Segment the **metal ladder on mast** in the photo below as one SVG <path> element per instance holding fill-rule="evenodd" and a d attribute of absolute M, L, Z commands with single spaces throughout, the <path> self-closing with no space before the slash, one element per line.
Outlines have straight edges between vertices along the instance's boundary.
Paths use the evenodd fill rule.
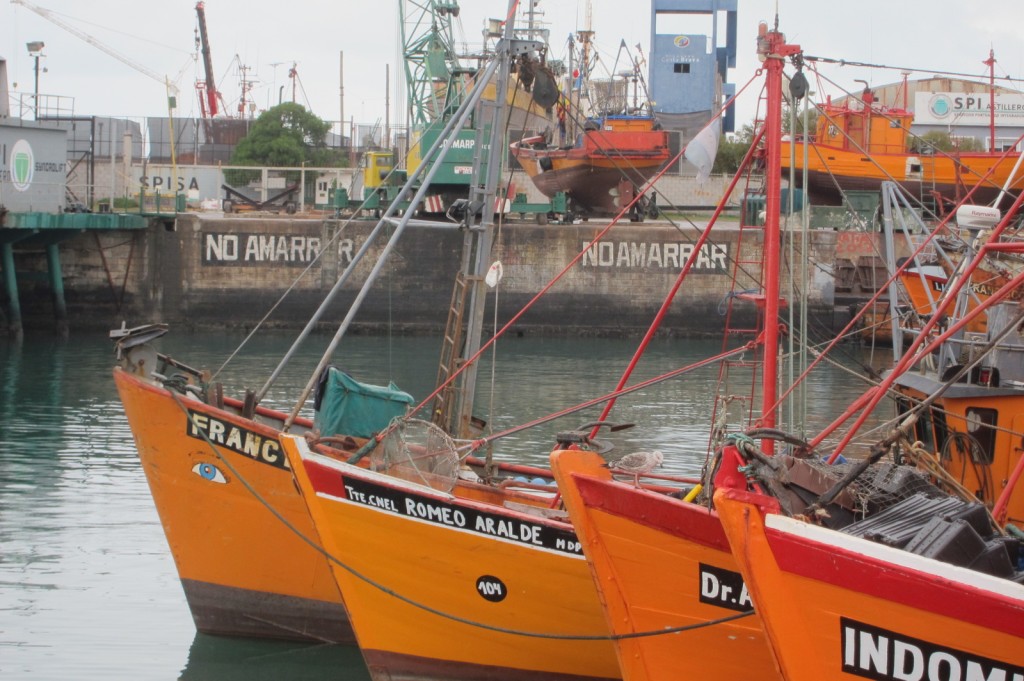
<path fill-rule="evenodd" d="M 436 385 L 445 385 L 434 399 L 431 421 L 436 425 L 447 430 L 451 427 L 452 416 L 450 410 L 455 401 L 457 386 L 456 382 L 446 383 L 461 364 L 461 352 L 464 340 L 465 320 L 465 312 L 468 295 L 467 282 L 472 276 L 461 270 L 455 277 L 449 311 L 441 347 Z"/>
<path fill-rule="evenodd" d="M 756 338 L 764 323 L 763 258 L 755 258 L 744 254 L 746 244 L 757 242 L 754 238 L 759 233 L 763 234 L 763 223 L 758 224 L 758 208 L 747 199 L 751 196 L 763 196 L 763 192 L 753 193 L 752 186 L 764 187 L 764 175 L 758 177 L 748 171 L 746 186 L 743 191 L 736 244 L 736 251 L 732 261 L 731 282 L 724 316 L 723 351 L 733 346 L 737 340 L 745 342 Z M 734 400 L 744 401 L 744 429 L 752 425 L 755 392 L 759 378 L 760 358 L 741 358 L 725 360 L 720 363 L 712 414 L 712 428 L 709 452 L 720 444 L 715 441 L 725 434 L 718 432 L 720 418 L 724 416 L 726 429 L 737 424 L 728 424 L 729 406 Z M 736 326 L 735 318 L 737 300 L 754 302 L 756 309 L 753 326 Z M 742 277 L 749 286 L 743 289 L 737 287 Z M 755 126 L 764 122 L 755 120 Z"/>

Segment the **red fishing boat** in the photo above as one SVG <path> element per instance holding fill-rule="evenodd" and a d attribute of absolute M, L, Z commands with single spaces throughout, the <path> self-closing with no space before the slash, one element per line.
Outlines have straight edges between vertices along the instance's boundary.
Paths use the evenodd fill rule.
<path fill-rule="evenodd" d="M 601 596 L 606 619 L 616 638 L 616 647 L 624 679 L 635 680 L 676 679 L 683 668 L 700 679 L 777 679 L 766 642 L 717 515 L 705 504 L 695 503 L 701 489 L 695 488 L 684 496 L 646 490 L 626 481 L 616 480 L 586 452 L 567 450 L 553 452 L 550 459 L 566 506 L 581 541 Z M 780 237 L 779 228 L 780 187 L 778 175 L 767 175 L 763 289 L 744 294 L 758 305 L 766 319 L 776 319 L 781 305 L 779 290 Z M 787 44 L 782 34 L 763 27 L 758 49 L 766 58 L 768 102 L 765 138 L 767 158 L 777 163 L 779 148 L 777 131 L 781 118 L 781 77 L 784 60 L 800 51 L 798 46 Z M 773 427 L 776 375 L 774 362 L 780 326 L 766 323 L 757 341 L 739 350 L 756 350 L 763 358 L 762 389 L 765 408 L 762 424 Z M 672 637 L 643 635 L 637 633 L 684 628 L 687 633 Z M 687 263 L 662 309 L 668 306 L 690 267 Z M 633 364 L 658 327 L 656 320 L 636 355 Z M 617 387 L 624 388 L 632 367 L 632 363 Z M 712 360 L 721 361 L 731 350 Z"/>
<path fill-rule="evenodd" d="M 750 670 L 701 669 L 701 678 L 769 678 L 780 672 L 786 679 L 914 678 L 921 665 L 893 668 L 886 641 L 899 641 L 910 665 L 920 662 L 982 674 L 976 678 L 1010 678 L 1021 670 L 1021 593 L 1015 529 L 1002 529 L 1007 519 L 1020 524 L 1020 496 L 1011 491 L 1024 466 L 1021 455 L 1015 366 L 1024 344 L 1001 333 L 1018 328 L 1024 315 L 1014 315 L 993 326 L 990 315 L 986 339 L 974 338 L 969 352 L 954 353 L 960 363 L 932 365 L 927 376 L 907 372 L 973 323 L 971 317 L 950 318 L 955 291 L 915 330 L 914 341 L 882 385 L 869 390 L 851 409 L 810 443 L 777 430 L 777 366 L 780 294 L 777 173 L 768 173 L 763 288 L 749 296 L 763 309 L 761 333 L 750 347 L 762 350 L 761 411 L 748 433 L 728 438 L 705 467 L 702 489 L 674 495 L 657 494 L 603 472 L 588 453 L 554 451 L 551 464 L 598 586 L 624 674 L 627 679 L 671 679 L 692 663 L 694 648 L 668 645 L 656 636 L 630 637 L 634 632 L 701 622 L 720 633 L 704 633 L 699 650 L 721 662 L 731 646 L 746 645 Z M 878 443 L 862 461 L 838 464 L 841 452 L 891 387 L 906 395 L 899 435 Z M 958 530 L 971 522 L 971 546 L 956 558 L 957 568 L 921 557 L 894 559 L 931 519 L 949 516 Z M 765 157 L 769 168 L 778 168 L 779 90 L 784 57 L 800 52 L 776 31 L 764 31 L 758 39 L 769 82 Z M 859 524 L 860 537 L 887 538 L 877 550 L 849 549 L 853 540 L 816 541 L 791 552 L 807 535 Z M 978 315 L 1012 296 L 1024 279 L 1012 271 L 972 311 Z M 782 509 L 799 520 L 775 519 L 774 499 L 731 506 L 729 519 L 720 515 L 718 504 L 744 498 L 748 488 L 783 499 Z M 858 418 L 845 438 L 823 455 L 817 452 L 825 437 L 856 414 Z M 994 361 L 999 351 L 1012 355 L 1002 370 L 1012 376 L 999 393 L 984 389 L 1001 371 Z M 977 468 L 977 476 L 963 476 L 960 491 L 947 470 L 966 465 Z M 937 522 L 930 530 L 938 545 L 954 543 L 949 528 Z M 973 260 L 952 286 L 972 281 L 977 267 Z M 994 242 L 987 256 L 1020 247 Z M 768 550 L 758 517 L 767 513 Z M 1013 219 L 1012 213 L 993 231 L 997 236 Z M 789 454 L 776 456 L 777 440 L 784 442 Z M 940 448 L 950 438 L 967 445 L 960 447 Z M 746 621 L 727 616 L 728 611 L 749 615 Z M 850 626 L 841 616 L 847 600 Z M 802 520 L 809 530 L 788 529 Z M 986 503 L 999 522 L 989 522 Z M 965 612 L 980 607 L 985 617 Z"/>

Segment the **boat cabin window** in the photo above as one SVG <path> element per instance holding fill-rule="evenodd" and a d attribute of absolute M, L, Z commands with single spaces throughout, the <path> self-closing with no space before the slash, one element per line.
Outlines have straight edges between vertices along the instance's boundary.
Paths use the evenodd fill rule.
<path fill-rule="evenodd" d="M 996 409 L 982 408 L 967 408 L 966 413 L 966 419 L 967 431 L 977 442 L 979 446 L 972 449 L 972 458 L 976 463 L 991 464 L 994 458 L 994 451 L 998 413 Z"/>
<path fill-rule="evenodd" d="M 945 415 L 942 411 L 930 409 L 920 415 L 914 426 L 914 436 L 916 440 L 920 441 L 926 450 L 933 452 L 944 452 L 948 457 L 948 451 L 944 446 L 948 437 L 948 430 Z M 905 415 L 910 410 L 910 404 L 907 400 L 901 399 L 897 402 L 899 416 Z"/>

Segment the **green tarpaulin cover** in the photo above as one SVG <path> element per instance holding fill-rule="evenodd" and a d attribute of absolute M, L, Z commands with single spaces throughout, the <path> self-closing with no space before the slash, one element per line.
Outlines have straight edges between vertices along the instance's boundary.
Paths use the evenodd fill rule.
<path fill-rule="evenodd" d="M 386 427 L 394 417 L 404 415 L 409 405 L 413 404 L 414 398 L 391 383 L 386 387 L 361 383 L 335 367 L 329 367 L 321 379 L 317 392 L 315 425 L 322 436 L 349 435 L 356 437 L 370 437 Z"/>

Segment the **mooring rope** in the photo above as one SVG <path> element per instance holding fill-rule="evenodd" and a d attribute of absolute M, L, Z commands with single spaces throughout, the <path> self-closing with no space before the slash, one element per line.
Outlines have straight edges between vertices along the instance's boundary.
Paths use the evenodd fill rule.
<path fill-rule="evenodd" d="M 680 633 L 726 623 L 754 615 L 754 610 L 750 609 L 720 618 L 687 625 L 622 634 L 560 634 L 521 630 L 487 624 L 466 618 L 438 609 L 399 593 L 362 573 L 335 556 L 318 542 L 309 538 L 286 518 L 245 479 L 209 438 L 205 431 L 197 424 L 180 398 L 174 391 L 167 389 L 168 393 L 182 411 L 193 428 L 198 432 L 214 454 L 242 484 L 249 493 L 292 533 L 332 563 L 345 570 L 358 579 L 388 595 L 418 609 L 454 622 L 498 633 L 533 638 L 576 641 L 617 641 Z"/>

